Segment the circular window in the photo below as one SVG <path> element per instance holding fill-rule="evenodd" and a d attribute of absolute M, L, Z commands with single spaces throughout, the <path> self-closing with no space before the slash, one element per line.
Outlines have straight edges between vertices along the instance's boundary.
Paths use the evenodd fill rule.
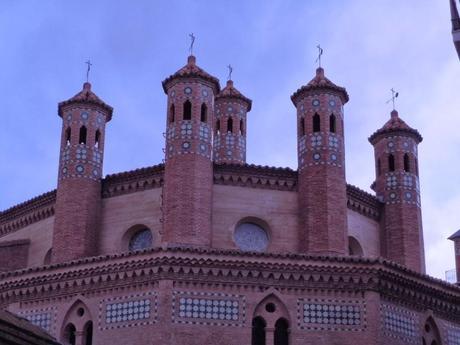
<path fill-rule="evenodd" d="M 134 234 L 130 240 L 129 243 L 129 251 L 136 251 L 151 248 L 153 240 L 151 231 L 148 229 L 142 229 Z"/>
<path fill-rule="evenodd" d="M 269 241 L 268 235 L 266 231 L 260 226 L 256 224 L 252 223 L 245 222 L 238 225 L 235 230 L 234 239 L 236 244 L 240 250 L 245 251 L 255 251 L 260 252 L 265 251 L 268 245 Z"/>
<path fill-rule="evenodd" d="M 78 308 L 77 313 L 78 316 L 81 317 L 83 316 L 85 312 L 83 308 Z"/>
<path fill-rule="evenodd" d="M 274 304 L 273 303 L 269 303 L 267 304 L 266 304 L 265 308 L 267 312 L 271 313 L 275 312 L 276 308 Z"/>

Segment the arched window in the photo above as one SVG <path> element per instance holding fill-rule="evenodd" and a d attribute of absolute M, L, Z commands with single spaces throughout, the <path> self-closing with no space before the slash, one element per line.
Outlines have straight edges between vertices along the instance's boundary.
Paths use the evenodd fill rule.
<path fill-rule="evenodd" d="M 305 119 L 302 117 L 300 120 L 300 135 L 303 136 L 305 135 Z"/>
<path fill-rule="evenodd" d="M 135 251 L 147 249 L 152 247 L 153 239 L 151 231 L 147 228 L 144 228 L 139 230 L 130 238 L 129 245 L 129 251 Z"/>
<path fill-rule="evenodd" d="M 441 339 L 440 332 L 433 318 L 429 317 L 424 326 L 422 340 L 423 340 L 423 344 L 432 345 L 441 345 Z"/>
<path fill-rule="evenodd" d="M 242 118 L 240 121 L 240 135 L 244 135 L 244 122 Z"/>
<path fill-rule="evenodd" d="M 205 103 L 204 102 L 201 106 L 201 122 L 206 122 L 207 120 L 207 107 Z"/>
<path fill-rule="evenodd" d="M 415 163 L 415 170 L 417 177 L 419 174 L 419 172 L 418 161 L 416 157 L 414 161 Z"/>
<path fill-rule="evenodd" d="M 192 105 L 190 101 L 188 99 L 185 103 L 184 101 L 183 110 L 183 120 L 191 120 L 192 116 Z"/>
<path fill-rule="evenodd" d="M 395 160 L 393 154 L 390 154 L 388 157 L 388 161 L 389 171 L 391 172 L 395 171 Z"/>
<path fill-rule="evenodd" d="M 71 141 L 71 129 L 72 128 L 68 127 L 65 132 L 65 135 L 66 145 L 70 145 Z"/>
<path fill-rule="evenodd" d="M 239 249 L 243 251 L 247 251 L 262 252 L 266 250 L 269 244 L 269 237 L 267 232 L 264 227 L 260 224 L 261 221 L 257 222 L 257 220 L 250 219 L 246 219 L 241 222 L 236 226 L 234 234 L 234 239 L 235 243 Z"/>
<path fill-rule="evenodd" d="M 233 121 L 231 117 L 229 117 L 227 123 L 227 132 L 233 133 Z"/>
<path fill-rule="evenodd" d="M 219 134 L 220 132 L 220 122 L 219 118 L 216 122 L 216 134 Z"/>
<path fill-rule="evenodd" d="M 406 152 L 404 155 L 404 171 L 406 172 L 410 172 L 410 165 L 409 156 Z"/>
<path fill-rule="evenodd" d="M 349 255 L 352 256 L 363 256 L 363 250 L 358 240 L 351 236 L 348 237 L 349 247 Z"/>
<path fill-rule="evenodd" d="M 87 138 L 87 128 L 84 126 L 83 125 L 80 129 L 79 134 L 79 144 L 86 144 Z"/>
<path fill-rule="evenodd" d="M 289 337 L 288 330 L 289 326 L 287 320 L 283 319 L 285 318 L 281 318 L 276 321 L 275 326 L 274 341 L 274 345 L 289 345 Z"/>
<path fill-rule="evenodd" d="M 266 345 L 266 336 L 265 332 L 266 324 L 265 320 L 261 317 L 255 317 L 252 322 L 252 336 L 251 345 Z"/>
<path fill-rule="evenodd" d="M 96 129 L 95 138 L 95 147 L 98 148 L 99 148 L 101 133 L 99 129 L 97 131 Z"/>
<path fill-rule="evenodd" d="M 52 249 L 49 249 L 45 255 L 44 260 L 44 265 L 49 265 L 51 263 Z"/>
<path fill-rule="evenodd" d="M 313 117 L 313 132 L 319 132 L 321 130 L 320 121 L 320 116 L 316 113 Z"/>
<path fill-rule="evenodd" d="M 70 323 L 65 327 L 64 334 L 64 341 L 65 341 L 70 345 L 75 345 L 76 339 L 76 330 L 75 326 L 71 323 Z"/>
<path fill-rule="evenodd" d="M 84 345 L 92 345 L 93 343 L 93 325 L 92 321 L 89 321 L 85 324 L 84 329 Z"/>
<path fill-rule="evenodd" d="M 329 119 L 330 121 L 329 120 L 330 126 L 330 131 L 331 133 L 335 133 L 336 131 L 336 116 L 333 114 L 331 114 Z"/>
<path fill-rule="evenodd" d="M 380 176 L 381 174 L 381 162 L 380 157 L 377 161 L 377 176 Z"/>
<path fill-rule="evenodd" d="M 174 104 L 171 104 L 169 112 L 169 121 L 170 123 L 174 123 L 175 119 L 175 108 Z"/>

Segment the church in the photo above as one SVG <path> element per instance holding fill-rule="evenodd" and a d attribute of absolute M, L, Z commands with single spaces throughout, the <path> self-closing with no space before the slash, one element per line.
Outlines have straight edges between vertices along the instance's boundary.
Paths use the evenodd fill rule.
<path fill-rule="evenodd" d="M 345 180 L 344 121 L 349 94 L 321 67 L 290 96 L 296 114 L 291 120 L 296 122 L 298 169 L 251 165 L 246 162 L 247 119 L 253 103 L 229 77 L 224 86 L 200 65 L 191 53 L 184 66 L 162 81 L 166 102 L 164 163 L 103 177 L 104 148 L 113 138 L 106 138 L 106 129 L 116 112 L 107 102 L 98 97 L 88 81 L 76 95 L 58 104 L 58 116 L 62 124 L 57 189 L 0 212 L 0 308 L 9 314 L 28 320 L 41 333 L 39 344 L 106 345 L 112 344 L 219 345 L 393 344 L 460 345 L 460 288 L 426 275 L 419 185 L 418 148 L 423 136 L 403 119 L 395 108 L 369 138 L 375 154 L 375 179 L 372 195 Z M 455 0 L 450 0 L 455 44 L 460 53 L 460 21 Z M 460 231 L 449 238 L 455 242 L 458 278 L 460 274 Z"/>

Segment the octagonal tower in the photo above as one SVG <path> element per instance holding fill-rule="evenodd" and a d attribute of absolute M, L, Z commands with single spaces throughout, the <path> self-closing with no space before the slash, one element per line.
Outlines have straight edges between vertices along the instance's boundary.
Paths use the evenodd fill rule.
<path fill-rule="evenodd" d="M 373 186 L 378 198 L 384 203 L 383 220 L 383 227 L 382 256 L 419 272 L 425 272 L 425 266 L 422 225 L 418 169 L 418 145 L 422 140 L 420 133 L 406 124 L 399 116 L 397 111 L 393 110 L 389 121 L 380 129 L 370 136 L 369 141 L 374 146 L 376 167 L 376 180 Z"/>
<path fill-rule="evenodd" d="M 97 255 L 97 243 L 98 221 L 100 212 L 102 167 L 105 137 L 105 124 L 111 120 L 113 109 L 97 97 L 91 90 L 91 84 L 87 82 L 83 85 L 83 90 L 69 100 L 59 103 L 58 112 L 63 121 L 62 129 L 57 194 L 55 210 L 55 219 L 53 235 L 52 260 L 54 263 L 67 261 L 87 256 Z"/>
<path fill-rule="evenodd" d="M 167 119 L 165 165 L 163 200 L 163 235 L 164 241 L 169 243 L 202 246 L 209 246 L 211 239 L 211 221 L 213 177 L 212 154 L 212 139 L 214 112 L 214 97 L 221 90 L 218 79 L 210 75 L 196 65 L 196 58 L 192 55 L 188 57 L 187 65 L 163 81 L 163 88 L 168 97 L 167 104 Z"/>
<path fill-rule="evenodd" d="M 335 254 L 347 254 L 348 250 L 347 225 L 347 204 L 345 170 L 344 135 L 343 120 L 343 105 L 348 102 L 349 98 L 345 89 L 336 85 L 326 78 L 323 68 L 317 68 L 315 77 L 306 85 L 297 90 L 290 98 L 297 108 L 299 193 L 300 231 L 301 246 L 300 250 L 312 253 Z"/>
<path fill-rule="evenodd" d="M 449 0 L 450 2 L 451 17 L 452 27 L 452 31 L 453 39 L 456 50 L 459 57 L 460 59 L 460 17 L 457 6 L 456 1 L 457 0 Z"/>
<path fill-rule="evenodd" d="M 247 114 L 251 109 L 252 101 L 240 93 L 234 86 L 232 80 L 228 80 L 225 88 L 216 96 L 214 130 L 214 162 L 221 163 L 246 164 L 246 152 Z"/>

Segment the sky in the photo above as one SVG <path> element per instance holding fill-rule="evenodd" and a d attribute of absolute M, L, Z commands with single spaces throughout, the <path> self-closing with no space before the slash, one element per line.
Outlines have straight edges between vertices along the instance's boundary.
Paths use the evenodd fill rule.
<path fill-rule="evenodd" d="M 348 182 L 369 192 L 375 176 L 373 150 L 367 138 L 388 120 L 393 106 L 385 102 L 391 97 L 391 87 L 400 92 L 396 107 L 401 117 L 411 126 L 419 130 L 425 140 L 419 145 L 420 180 L 427 269 L 428 274 L 443 279 L 445 271 L 454 268 L 453 243 L 446 238 L 460 228 L 460 77 L 460 63 L 452 42 L 448 0 L 231 0 L 170 0 L 166 1 L 106 0 L 55 1 L 51 0 L 0 0 L 0 211 L 55 188 L 57 180 L 61 120 L 57 115 L 57 104 L 79 92 L 86 77 L 86 60 L 91 59 L 90 81 L 94 92 L 114 108 L 113 120 L 107 126 L 104 165 L 105 175 L 157 164 L 163 160 L 166 101 L 160 82 L 184 65 L 188 54 L 189 32 L 196 35 L 194 52 L 198 65 L 225 83 L 228 63 L 232 65 L 234 85 L 254 102 L 247 123 L 247 162 L 252 164 L 297 168 L 295 110 L 289 95 L 314 77 L 318 43 L 324 48 L 322 63 L 327 77 L 347 89 L 351 99 L 345 108 L 346 174 Z"/>

